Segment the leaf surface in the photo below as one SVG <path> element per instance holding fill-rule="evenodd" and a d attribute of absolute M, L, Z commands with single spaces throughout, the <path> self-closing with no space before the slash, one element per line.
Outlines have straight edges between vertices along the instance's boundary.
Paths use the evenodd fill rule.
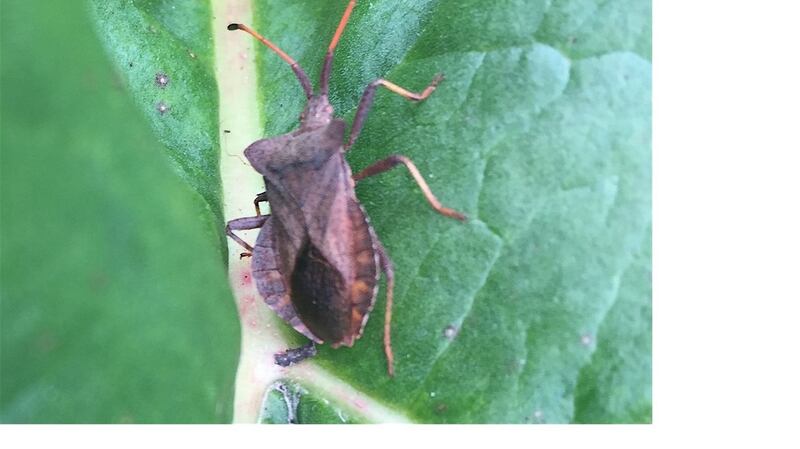
<path fill-rule="evenodd" d="M 267 311 L 246 281 L 247 263 L 238 261 L 238 247 L 230 246 L 230 276 L 240 315 L 242 342 L 234 415 L 239 421 L 358 422 L 385 421 L 535 423 L 592 422 L 650 422 L 650 91 L 650 2 L 638 0 L 506 1 L 373 0 L 358 3 L 336 51 L 330 97 L 338 115 L 350 121 L 366 84 L 380 76 L 413 91 L 422 90 L 438 72 L 447 78 L 427 101 L 415 104 L 384 90 L 378 94 L 360 138 L 347 157 L 355 172 L 395 152 L 412 158 L 442 203 L 467 213 L 470 221 L 462 224 L 433 213 L 403 168 L 358 183 L 357 193 L 394 262 L 397 280 L 392 334 L 396 361 L 396 378 L 387 378 L 382 347 L 384 284 L 364 334 L 353 348 L 321 348 L 318 358 L 283 371 L 270 364 L 271 353 L 304 341 Z M 290 67 L 246 34 L 223 29 L 227 22 L 247 22 L 297 60 L 315 84 L 328 43 L 346 2 L 216 0 L 208 7 L 201 2 L 132 1 L 92 2 L 91 13 L 108 54 L 180 178 L 206 202 L 205 218 L 221 229 L 220 213 L 229 219 L 252 214 L 252 197 L 261 190 L 260 181 L 240 153 L 253 140 L 292 131 L 306 101 Z M 157 73 L 168 74 L 170 81 L 163 89 L 154 82 Z M 236 356 L 236 345 L 229 346 L 226 357 Z M 205 244 L 222 241 L 218 233 Z"/>
<path fill-rule="evenodd" d="M 96 423 L 227 422 L 232 414 L 239 328 L 219 249 L 218 220 L 198 191 L 217 192 L 215 173 L 187 184 L 188 172 L 171 170 L 161 142 L 182 141 L 182 137 L 159 131 L 176 129 L 173 121 L 182 110 L 175 106 L 168 115 L 153 114 L 158 100 L 178 104 L 173 92 L 155 86 L 155 74 L 179 63 L 162 54 L 163 66 L 146 59 L 157 51 L 140 52 L 131 48 L 114 72 L 98 40 L 86 9 L 71 2 L 11 2 L 2 4 L 2 111 L 1 216 L 0 313 L 0 421 L 5 422 Z M 202 129 L 208 136 L 186 141 L 204 152 L 215 151 L 214 127 Z M 191 114 L 196 127 L 215 122 L 214 114 Z M 131 95 L 128 69 L 142 76 Z M 205 100 L 213 112 L 216 102 L 213 95 Z M 120 7 L 114 14 L 131 16 L 132 12 Z M 168 88 L 184 83 L 175 75 Z M 123 24 L 114 22 L 118 33 L 124 30 Z"/>

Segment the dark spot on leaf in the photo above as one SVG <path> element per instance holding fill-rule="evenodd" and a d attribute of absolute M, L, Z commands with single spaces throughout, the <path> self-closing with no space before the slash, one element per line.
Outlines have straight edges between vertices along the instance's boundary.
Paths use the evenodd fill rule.
<path fill-rule="evenodd" d="M 166 87 L 170 80 L 169 78 L 166 74 L 162 73 L 157 73 L 155 76 L 155 84 L 159 87 L 163 88 Z"/>

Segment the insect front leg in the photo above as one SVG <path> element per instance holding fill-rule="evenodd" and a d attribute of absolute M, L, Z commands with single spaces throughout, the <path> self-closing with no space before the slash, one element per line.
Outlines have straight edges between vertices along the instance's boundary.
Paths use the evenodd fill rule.
<path fill-rule="evenodd" d="M 270 217 L 268 216 L 261 215 L 253 217 L 247 217 L 235 219 L 228 222 L 225 229 L 226 235 L 231 238 L 248 251 L 240 254 L 240 257 L 248 257 L 252 255 L 253 247 L 232 232 L 235 230 L 247 230 L 261 228 Z"/>
<path fill-rule="evenodd" d="M 420 93 L 411 92 L 385 79 L 378 79 L 369 84 L 363 94 L 354 118 L 347 144 L 346 143 L 345 150 L 349 149 L 354 143 L 359 135 L 374 98 L 377 88 L 382 86 L 399 95 L 411 101 L 419 102 L 427 98 L 435 90 L 437 86 L 444 78 L 442 74 L 437 74 L 426 88 Z"/>
<path fill-rule="evenodd" d="M 443 206 L 431 191 L 427 183 L 411 160 L 405 156 L 399 155 L 392 155 L 384 159 L 376 162 L 353 176 L 354 181 L 358 182 L 359 180 L 382 173 L 391 169 L 400 164 L 402 164 L 406 167 L 421 189 L 426 199 L 434 210 L 443 215 L 463 221 L 466 219 L 465 215 L 452 209 Z"/>
<path fill-rule="evenodd" d="M 394 280 L 394 275 L 393 264 L 382 244 L 377 240 L 376 249 L 379 257 L 379 261 L 382 272 L 386 275 L 387 283 L 386 303 L 384 329 L 384 349 L 387 360 L 387 370 L 390 377 L 394 377 L 394 358 L 391 343 L 391 324 L 393 300 Z"/>
<path fill-rule="evenodd" d="M 268 201 L 267 195 L 266 191 L 261 193 L 260 193 L 256 196 L 254 200 L 254 204 L 256 212 L 256 216 L 261 216 L 260 203 Z"/>

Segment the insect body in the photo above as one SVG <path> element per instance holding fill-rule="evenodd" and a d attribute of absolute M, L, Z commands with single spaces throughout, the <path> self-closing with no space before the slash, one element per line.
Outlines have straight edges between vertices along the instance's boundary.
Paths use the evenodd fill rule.
<path fill-rule="evenodd" d="M 431 94 L 442 77 L 437 76 L 422 93 L 413 93 L 381 78 L 369 84 L 362 97 L 347 142 L 345 138 L 346 124 L 333 116 L 334 111 L 328 100 L 328 82 L 335 48 L 356 2 L 351 0 L 330 43 L 322 69 L 319 94 L 315 94 L 305 73 L 294 60 L 272 43 L 245 25 L 230 24 L 228 30 L 242 30 L 259 39 L 291 66 L 305 92 L 308 102 L 301 116 L 299 129 L 291 133 L 254 142 L 244 152 L 253 167 L 265 178 L 266 191 L 255 198 L 257 216 L 231 220 L 226 227 L 226 234 L 249 251 L 243 255 L 252 256 L 252 272 L 257 288 L 269 307 L 296 330 L 317 343 L 330 342 L 333 347 L 350 346 L 360 337 L 376 298 L 380 272 L 387 276 L 387 294 L 384 344 L 389 374 L 393 376 L 393 358 L 390 335 L 391 312 L 394 282 L 392 262 L 381 244 L 355 194 L 355 183 L 359 180 L 388 170 L 399 164 L 406 166 L 419 185 L 432 207 L 441 214 L 461 220 L 465 216 L 440 204 L 412 162 L 403 156 L 395 155 L 379 161 L 353 176 L 344 156 L 357 138 L 378 86 L 382 86 L 412 101 L 421 101 Z M 261 229 L 254 248 L 235 235 L 233 230 Z M 268 200 L 271 210 L 270 215 L 260 215 L 259 204 Z"/>

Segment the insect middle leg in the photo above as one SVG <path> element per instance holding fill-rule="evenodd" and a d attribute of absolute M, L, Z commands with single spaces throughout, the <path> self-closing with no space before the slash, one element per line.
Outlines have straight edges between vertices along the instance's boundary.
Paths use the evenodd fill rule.
<path fill-rule="evenodd" d="M 378 87 L 382 86 L 399 95 L 411 101 L 419 102 L 427 98 L 435 90 L 437 86 L 444 78 L 442 74 L 437 74 L 426 88 L 420 93 L 411 92 L 385 79 L 378 79 L 369 84 L 362 96 L 354 118 L 347 144 L 346 143 L 345 150 L 349 149 L 355 142 L 362 128 L 367 115 L 373 102 L 376 91 Z"/>
<path fill-rule="evenodd" d="M 399 155 L 392 155 L 384 159 L 376 162 L 353 176 L 354 181 L 358 182 L 359 180 L 382 173 L 391 169 L 400 164 L 404 164 L 421 189 L 426 199 L 434 210 L 443 215 L 463 221 L 466 219 L 465 215 L 457 211 L 444 206 L 437 199 L 430 189 L 427 183 L 411 160 L 405 156 Z"/>
<path fill-rule="evenodd" d="M 236 235 L 233 231 L 238 230 L 247 230 L 261 228 L 270 217 L 267 215 L 260 215 L 253 217 L 247 217 L 235 219 L 228 222 L 225 229 L 226 235 L 231 238 L 248 251 L 240 254 L 240 257 L 248 257 L 252 255 L 253 247 Z"/>

